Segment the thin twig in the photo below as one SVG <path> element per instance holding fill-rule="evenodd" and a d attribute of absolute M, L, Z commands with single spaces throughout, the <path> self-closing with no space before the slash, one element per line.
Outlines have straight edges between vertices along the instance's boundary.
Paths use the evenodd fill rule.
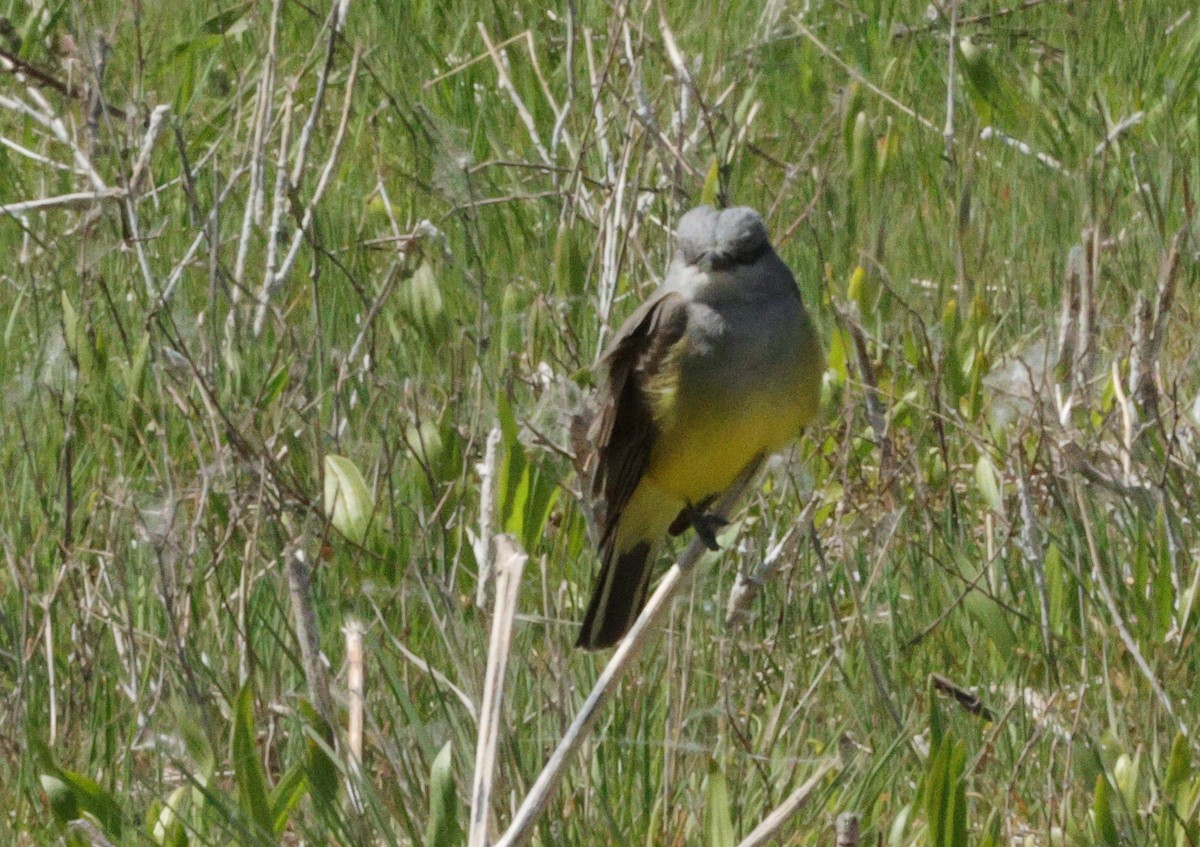
<path fill-rule="evenodd" d="M 552 160 L 548 152 L 541 142 L 534 119 L 516 89 L 509 76 L 506 65 L 497 48 L 492 42 L 482 22 L 477 22 L 477 28 L 495 67 L 500 85 L 508 95 L 517 111 L 518 115 L 525 126 L 535 149 L 544 163 L 551 164 Z"/>
<path fill-rule="evenodd" d="M 611 657 L 579 711 L 523 801 L 504 835 L 495 843 L 494 847 L 522 847 L 532 835 L 534 825 L 548 804 L 563 775 L 564 769 L 578 751 L 601 709 L 615 690 L 616 684 L 644 648 L 660 633 L 672 600 L 692 579 L 695 565 L 707 550 L 703 541 L 695 537 L 663 577 L 654 593 Z M 755 462 L 723 496 L 714 511 L 722 515 L 743 491 L 762 463 Z"/>
<path fill-rule="evenodd" d="M 338 158 L 348 122 L 354 87 L 361 53 L 357 48 L 352 58 L 345 89 L 342 112 L 329 155 L 320 174 L 312 195 L 304 210 L 297 228 L 293 233 L 291 242 L 278 270 L 271 274 L 264 293 L 259 302 L 253 329 L 255 336 L 260 334 L 264 323 L 270 294 L 290 274 L 305 235 L 312 224 L 316 209 L 327 187 Z"/>
<path fill-rule="evenodd" d="M 495 602 L 487 665 L 480 708 L 475 765 L 472 787 L 468 837 L 468 847 L 487 847 L 487 829 L 490 801 L 495 773 L 495 762 L 499 733 L 502 721 L 503 684 L 510 649 L 522 571 L 528 559 L 527 555 L 517 547 L 515 541 L 506 535 L 499 535 L 494 539 L 497 551 Z"/>
<path fill-rule="evenodd" d="M 99 191 L 80 192 L 0 205 L 0 215 L 20 215 L 35 211 L 41 211 L 56 208 L 67 208 L 77 206 L 88 206 L 101 201 L 121 200 L 127 195 L 123 188 L 110 188 Z"/>
<path fill-rule="evenodd" d="M 565 129 L 566 120 L 574 98 L 574 64 L 576 16 L 575 11 L 575 0 L 566 0 L 566 17 L 565 21 L 566 41 L 564 65 L 566 77 L 564 101 L 556 116 L 556 121 L 551 135 L 550 148 L 552 153 L 556 150 L 560 137 L 565 143 L 573 158 L 576 152 Z"/>
<path fill-rule="evenodd" d="M 86 154 L 70 135 L 61 119 L 57 116 L 49 103 L 36 88 L 28 87 L 27 92 L 38 108 L 33 107 L 19 98 L 0 95 L 0 107 L 22 114 L 49 131 L 62 143 L 70 149 L 77 169 L 89 179 L 94 190 L 101 193 L 109 187 L 99 174 Z"/>
<path fill-rule="evenodd" d="M 256 105 L 253 141 L 250 153 L 250 183 L 233 273 L 234 285 L 231 292 L 231 299 L 235 304 L 240 300 L 242 291 L 241 284 L 249 251 L 251 227 L 255 223 L 261 223 L 265 205 L 264 181 L 267 141 L 273 111 L 277 60 L 277 32 L 282 0 L 273 0 L 268 35 L 267 49 L 260 78 Z"/>
<path fill-rule="evenodd" d="M 55 160 L 35 151 L 29 149 L 5 137 L 0 136 L 0 145 L 5 147 L 24 157 L 43 165 L 58 170 L 83 175 L 78 169 L 70 165 Z"/>
<path fill-rule="evenodd" d="M 317 85 L 307 119 L 302 127 L 293 161 L 293 165 L 290 178 L 290 187 L 293 192 L 300 188 L 307 162 L 316 123 L 323 109 L 325 95 L 332 72 L 337 42 L 338 19 L 341 12 L 341 2 L 335 0 L 326 24 L 329 30 L 325 60 L 317 79 Z"/>
<path fill-rule="evenodd" d="M 272 209 L 270 221 L 268 226 L 264 275 L 258 299 L 260 309 L 265 307 L 271 292 L 271 286 L 275 283 L 278 258 L 278 248 L 283 217 L 288 201 L 286 158 L 291 136 L 293 101 L 293 92 L 290 88 L 285 94 L 281 112 L 281 135 L 276 160 L 276 176 L 272 199 Z"/>
<path fill-rule="evenodd" d="M 959 21 L 960 25 L 989 23 L 994 20 L 1015 14 L 1024 10 L 1044 3 L 1047 0 L 1022 0 L 1024 1 L 1013 7 L 1001 9 L 964 18 Z M 916 34 L 933 31 L 941 26 L 940 20 L 936 19 L 926 24 L 917 26 L 898 24 L 893 28 L 892 38 L 896 40 Z"/>
<path fill-rule="evenodd" d="M 906 115 L 912 118 L 925 128 L 941 136 L 941 132 L 934 123 L 871 82 L 861 72 L 847 64 L 837 53 L 818 38 L 806 25 L 798 22 L 796 25 L 801 35 L 808 40 L 821 52 L 865 88 Z"/>
<path fill-rule="evenodd" d="M 805 806 L 815 791 L 820 785 L 828 773 L 838 765 L 838 759 L 833 756 L 822 761 L 815 772 L 781 804 L 775 809 L 744 839 L 740 843 L 737 847 L 761 847 L 774 839 L 782 827 Z"/>
<path fill-rule="evenodd" d="M 1182 719 L 1177 716 L 1171 702 L 1127 627 L 1120 610 L 1105 578 L 1087 505 L 1077 482 L 1072 481 L 1071 487 L 1078 507 L 1080 520 L 1083 525 L 1086 543 L 1092 566 L 1092 577 L 1122 642 L 1166 712 L 1176 723 L 1178 729 L 1183 735 L 1188 736 L 1188 728 Z"/>
<path fill-rule="evenodd" d="M 436 84 L 452 77 L 472 66 L 487 59 L 491 58 L 491 51 L 486 49 L 483 53 L 479 54 L 447 71 L 428 80 L 422 84 L 422 89 L 427 89 Z M 502 49 L 512 44 L 527 38 L 529 31 L 525 30 L 491 46 L 495 49 Z"/>
<path fill-rule="evenodd" d="M 1096 145 L 1092 153 L 1092 158 L 1097 158 L 1110 146 L 1115 142 L 1118 137 L 1134 126 L 1142 122 L 1145 116 L 1144 112 L 1138 111 L 1119 122 L 1109 131 L 1104 139 Z"/>
<path fill-rule="evenodd" d="M 232 173 L 217 198 L 205 221 L 205 225 L 199 228 L 183 257 L 177 262 L 156 298 L 155 306 L 148 315 L 147 321 L 151 320 L 160 308 L 169 301 L 183 273 L 194 258 L 204 240 L 208 239 L 215 244 L 213 237 L 213 226 L 220 208 L 242 176 L 246 172 L 246 168 L 242 167 Z"/>
<path fill-rule="evenodd" d="M 165 119 L 171 107 L 163 103 L 154 108 L 149 119 L 148 125 L 139 154 L 132 169 L 128 184 L 130 192 L 139 192 L 141 188 L 141 183 L 148 173 L 150 161 L 155 143 L 160 133 Z"/>
<path fill-rule="evenodd" d="M 1025 155 L 1033 157 L 1046 166 L 1066 176 L 1070 176 L 1070 173 L 1061 162 L 1046 153 L 1034 150 L 1031 145 L 1019 139 L 1015 138 L 992 126 L 986 126 L 980 132 L 980 140 L 985 141 L 995 138 L 1010 147 Z"/>
<path fill-rule="evenodd" d="M 821 501 L 819 497 L 812 497 L 792 523 L 783 537 L 770 548 L 757 568 L 751 573 L 740 569 L 730 592 L 726 610 L 725 625 L 730 628 L 741 622 L 747 614 L 750 606 L 779 563 L 792 558 L 792 552 L 811 525 L 816 509 Z"/>

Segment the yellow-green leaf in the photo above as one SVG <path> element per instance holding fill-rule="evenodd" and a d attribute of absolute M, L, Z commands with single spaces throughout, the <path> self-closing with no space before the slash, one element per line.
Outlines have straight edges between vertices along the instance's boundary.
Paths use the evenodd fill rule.
<path fill-rule="evenodd" d="M 994 512 L 1002 512 L 1002 498 L 996 469 L 990 458 L 986 455 L 981 455 L 976 463 L 974 476 L 977 488 L 987 504 Z"/>
<path fill-rule="evenodd" d="M 425 847 L 455 847 L 462 844 L 461 827 L 458 818 L 457 798 L 452 769 L 452 751 L 451 742 L 447 741 L 433 762 L 430 775 L 430 804 L 429 817 L 425 838 Z"/>
<path fill-rule="evenodd" d="M 257 827 L 264 837 L 274 832 L 273 819 L 267 793 L 267 778 L 256 747 L 253 717 L 253 695 L 248 681 L 236 696 L 233 703 L 234 717 L 231 745 L 234 777 L 238 790 L 238 798 L 243 811 Z"/>
<path fill-rule="evenodd" d="M 324 506 L 326 515 L 332 524 L 343 536 L 360 545 L 365 542 L 374 510 L 374 497 L 357 466 L 348 458 L 333 454 L 326 454 L 324 462 L 325 475 L 324 488 Z"/>
<path fill-rule="evenodd" d="M 714 762 L 711 766 L 708 774 L 704 825 L 707 847 L 733 847 L 736 843 L 733 828 L 730 799 L 726 780 L 718 765 Z"/>

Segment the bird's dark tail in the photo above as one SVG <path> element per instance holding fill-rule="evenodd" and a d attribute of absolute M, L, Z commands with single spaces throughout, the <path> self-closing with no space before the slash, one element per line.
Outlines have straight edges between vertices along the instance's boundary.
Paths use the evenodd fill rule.
<path fill-rule="evenodd" d="M 602 564 L 576 646 L 587 650 L 601 650 L 615 645 L 630 628 L 646 602 L 651 570 L 649 556 L 651 549 L 650 541 L 642 541 L 620 554 L 615 548 L 615 539 L 603 546 Z"/>

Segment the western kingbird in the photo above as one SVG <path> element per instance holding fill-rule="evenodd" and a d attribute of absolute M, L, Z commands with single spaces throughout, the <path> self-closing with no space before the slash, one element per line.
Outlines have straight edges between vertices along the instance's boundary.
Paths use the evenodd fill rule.
<path fill-rule="evenodd" d="M 787 445 L 817 413 L 825 358 L 791 272 L 771 246 L 761 215 L 747 206 L 721 210 L 701 205 L 685 214 L 678 224 L 677 250 L 661 287 L 624 322 L 601 358 L 604 373 L 596 414 L 588 431 L 590 496 L 598 516 L 601 567 L 577 644 L 589 650 L 612 646 L 626 633 L 645 603 L 651 574 L 650 557 L 667 533 L 678 534 L 690 526 L 715 550 L 714 531 L 721 523 L 705 510 L 755 462 Z"/>

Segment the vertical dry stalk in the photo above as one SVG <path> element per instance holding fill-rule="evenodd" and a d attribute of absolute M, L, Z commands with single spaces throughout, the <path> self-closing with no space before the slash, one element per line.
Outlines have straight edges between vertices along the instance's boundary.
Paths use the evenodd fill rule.
<path fill-rule="evenodd" d="M 473 540 L 473 550 L 478 570 L 476 594 L 476 604 L 481 610 L 486 607 L 488 592 L 492 580 L 491 529 L 494 506 L 494 498 L 493 491 L 498 447 L 501 436 L 499 427 L 493 427 L 486 438 L 484 460 L 477 467 L 480 477 L 480 509 L 478 535 Z"/>
<path fill-rule="evenodd" d="M 836 847 L 857 847 L 860 843 L 860 825 L 859 816 L 851 811 L 839 815 L 836 822 Z"/>
<path fill-rule="evenodd" d="M 1044 564 L 1044 551 L 1038 527 L 1036 515 L 1029 491 L 1029 479 L 1023 456 L 1018 451 L 1018 472 L 1016 476 L 1016 490 L 1019 504 L 1020 530 L 1016 540 L 1016 545 L 1033 574 L 1039 597 L 1039 619 L 1042 639 L 1047 658 L 1052 659 L 1054 655 L 1050 621 L 1049 596 Z"/>
<path fill-rule="evenodd" d="M 1139 293 L 1134 345 L 1130 360 L 1130 394 L 1141 408 L 1152 411 L 1157 405 L 1159 395 L 1156 376 L 1165 334 L 1166 322 L 1174 302 L 1180 258 L 1180 243 L 1187 231 L 1185 227 L 1176 233 L 1161 257 L 1154 304 Z"/>
<path fill-rule="evenodd" d="M 359 772 L 362 760 L 364 715 L 365 711 L 365 668 L 363 650 L 364 627 L 360 621 L 352 619 L 343 628 L 346 646 L 347 666 L 348 720 L 347 726 L 349 767 L 352 773 Z"/>
<path fill-rule="evenodd" d="M 365 712 L 365 667 L 363 651 L 364 626 L 358 619 L 350 619 L 343 629 L 346 644 L 348 717 L 347 726 L 347 771 L 350 777 L 347 781 L 347 794 L 351 807 L 357 812 L 362 813 L 363 805 L 357 782 L 361 775 L 363 744 L 363 732 Z"/>
<path fill-rule="evenodd" d="M 1095 360 L 1096 348 L 1095 340 L 1097 307 L 1095 286 L 1099 271 L 1100 232 L 1098 226 L 1090 228 L 1085 234 L 1083 247 L 1088 260 L 1080 279 L 1079 341 L 1077 347 L 1077 361 L 1076 386 L 1080 389 L 1087 389 Z"/>
<path fill-rule="evenodd" d="M 475 764 L 472 788 L 468 840 L 469 847 L 486 847 L 489 804 L 495 773 L 495 761 L 499 730 L 502 722 L 503 684 L 510 649 L 521 576 L 528 557 L 509 536 L 499 535 L 494 539 L 497 553 L 496 572 L 496 593 L 488 659 L 481 702 Z"/>
<path fill-rule="evenodd" d="M 330 726 L 334 726 L 335 711 L 330 691 L 324 660 L 320 652 L 318 624 L 311 592 L 311 571 L 303 551 L 295 541 L 294 546 L 285 553 L 287 578 L 303 668 L 307 684 L 309 698 L 316 710 Z"/>
<path fill-rule="evenodd" d="M 946 158 L 950 163 L 954 161 L 955 115 L 955 99 L 956 63 L 958 47 L 958 0 L 949 0 L 949 46 L 947 63 L 946 116 L 945 124 L 942 133 Z"/>
<path fill-rule="evenodd" d="M 250 151 L 250 183 L 235 262 L 233 277 L 235 282 L 230 297 L 235 304 L 240 300 L 242 280 L 249 249 L 251 225 L 255 223 L 261 224 L 265 206 L 264 176 L 265 172 L 264 164 L 267 157 L 267 134 L 271 124 L 274 102 L 277 59 L 277 32 L 282 0 L 273 0 L 266 54 L 264 58 L 257 99 L 252 147 Z"/>
<path fill-rule="evenodd" d="M 281 134 L 276 156 L 276 177 L 272 197 L 272 211 L 267 233 L 266 253 L 264 274 L 259 296 L 260 308 L 264 308 L 270 293 L 270 287 L 275 278 L 282 221 L 287 202 L 287 171 L 286 164 L 292 125 L 293 93 L 290 89 L 285 93 L 281 114 Z"/>
<path fill-rule="evenodd" d="M 1092 278 L 1094 266 L 1086 243 L 1074 245 L 1068 253 L 1064 284 L 1058 348 L 1059 378 L 1066 383 L 1069 393 L 1082 389 L 1086 386 L 1091 371 L 1093 351 L 1092 337 L 1095 311 Z M 1090 237 L 1090 231 L 1084 234 L 1084 243 Z"/>
<path fill-rule="evenodd" d="M 337 41 L 337 35 L 341 26 L 343 10 L 341 0 L 335 0 L 326 23 L 329 33 L 324 64 L 317 78 L 317 85 L 309 112 L 300 134 L 296 151 L 293 158 L 293 165 L 289 184 L 294 192 L 300 188 L 307 163 L 315 125 L 323 109 L 325 94 L 332 71 Z"/>
<path fill-rule="evenodd" d="M 47 668 L 48 706 L 48 730 L 47 743 L 52 749 L 57 739 L 57 727 L 58 717 L 56 675 L 55 671 L 56 665 L 54 645 L 54 630 L 51 610 L 52 606 L 51 601 L 47 599 L 45 605 L 45 612 L 43 620 L 44 648 Z"/>
<path fill-rule="evenodd" d="M 807 780 L 782 803 L 765 818 L 747 837 L 741 841 L 738 847 L 761 847 L 774 839 L 785 824 L 804 807 L 816 789 L 827 775 L 837 764 L 837 759 L 832 757 L 823 761 L 811 777 Z"/>

